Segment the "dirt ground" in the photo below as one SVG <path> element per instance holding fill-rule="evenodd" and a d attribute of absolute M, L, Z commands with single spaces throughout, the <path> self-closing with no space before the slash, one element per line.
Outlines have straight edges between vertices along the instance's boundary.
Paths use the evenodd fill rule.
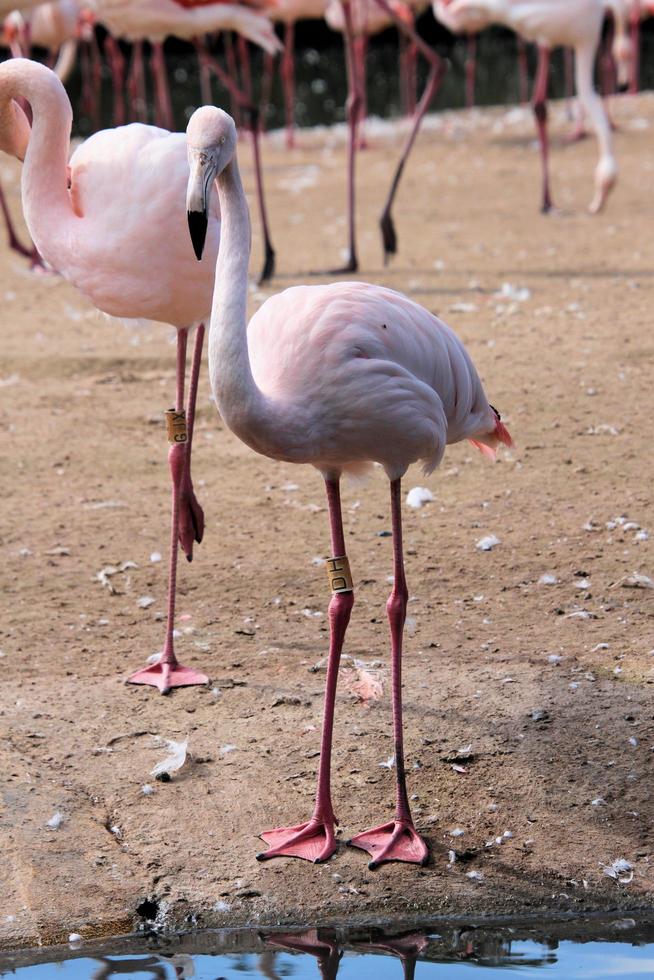
<path fill-rule="evenodd" d="M 211 687 L 178 690 L 169 698 L 122 681 L 162 644 L 167 565 L 149 557 L 167 548 L 169 495 L 163 415 L 175 388 L 172 331 L 162 325 L 121 323 L 99 315 L 62 279 L 34 277 L 4 246 L 0 256 L 2 485 L 1 760 L 3 803 L 0 815 L 0 942 L 7 947 L 129 932 L 145 916 L 165 926 L 293 923 L 435 914 L 509 914 L 653 907 L 654 602 L 652 544 L 651 376 L 654 366 L 653 95 L 615 102 L 621 180 L 602 217 L 587 216 L 596 152 L 594 140 L 568 146 L 562 106 L 554 109 L 553 191 L 562 213 L 546 218 L 537 214 L 539 168 L 529 113 L 503 109 L 432 117 L 407 171 L 397 211 L 400 254 L 383 269 L 376 221 L 398 146 L 397 129 L 373 125 L 360 171 L 360 251 L 364 278 L 399 288 L 447 320 L 464 340 L 517 443 L 492 466 L 467 444 L 451 447 L 433 478 L 411 471 L 404 486 L 429 485 L 436 499 L 419 510 L 404 508 L 410 607 L 405 660 L 406 746 L 415 819 L 431 846 L 430 866 L 367 868 L 365 854 L 343 847 L 322 867 L 288 858 L 258 865 L 259 831 L 308 818 L 314 793 L 327 640 L 327 519 L 319 474 L 256 456 L 221 426 L 203 376 L 194 453 L 195 484 L 207 517 L 206 539 L 180 571 L 178 655 L 213 678 Z M 377 473 L 365 484 L 344 486 L 344 513 L 357 593 L 337 703 L 333 790 L 343 840 L 391 814 L 394 772 L 381 765 L 391 756 L 386 600 L 391 563 L 387 482 Z M 344 142 L 340 132 L 304 134 L 290 155 L 273 136 L 264 147 L 279 273 L 271 292 L 338 262 L 344 243 Z M 166 785 L 149 774 L 165 753 L 152 736 L 188 741 L 192 761 Z M 384 696 L 364 703 L 355 693 L 361 666 L 377 670 Z M 17 215 L 19 168 L 3 157 L 0 174 Z M 102 567 L 136 563 L 113 577 L 114 595 L 97 578 Z M 633 866 L 621 884 L 602 870 L 621 857 Z M 501 542 L 487 552 L 475 544 L 491 533 Z M 252 287 L 251 310 L 269 293 Z M 253 270 L 261 259 L 255 234 Z"/>

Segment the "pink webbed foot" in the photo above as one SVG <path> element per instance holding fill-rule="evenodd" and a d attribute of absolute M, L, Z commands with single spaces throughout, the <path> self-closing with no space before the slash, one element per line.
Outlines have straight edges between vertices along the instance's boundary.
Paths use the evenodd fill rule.
<path fill-rule="evenodd" d="M 135 672 L 126 679 L 126 683 L 149 685 L 157 687 L 162 694 L 168 694 L 175 687 L 198 685 L 205 685 L 209 683 L 208 676 L 200 672 L 177 663 L 172 664 L 159 662 Z"/>
<path fill-rule="evenodd" d="M 410 822 L 397 820 L 393 820 L 385 824 L 357 835 L 348 841 L 348 845 L 368 851 L 372 858 L 368 866 L 370 870 L 375 870 L 382 862 L 400 861 L 425 865 L 428 859 L 428 847 Z"/>
<path fill-rule="evenodd" d="M 193 555 L 193 543 L 197 541 L 198 545 L 202 540 L 204 532 L 204 513 L 195 495 L 192 484 L 189 479 L 188 484 L 182 486 L 180 493 L 179 508 L 178 535 L 179 541 L 188 561 L 192 561 Z"/>
<path fill-rule="evenodd" d="M 313 817 L 310 821 L 293 827 L 279 828 L 264 832 L 259 836 L 270 846 L 267 851 L 258 853 L 255 858 L 259 861 L 263 861 L 280 856 L 298 857 L 316 863 L 324 862 L 332 856 L 336 849 L 336 845 L 333 820 L 322 820 Z"/>

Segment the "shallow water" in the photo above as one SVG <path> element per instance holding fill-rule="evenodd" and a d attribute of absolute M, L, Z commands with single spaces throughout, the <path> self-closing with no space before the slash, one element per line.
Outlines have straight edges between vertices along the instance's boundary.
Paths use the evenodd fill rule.
<path fill-rule="evenodd" d="M 497 977 L 509 969 L 526 978 L 611 978 L 617 980 L 654 977 L 654 928 L 627 918 L 617 918 L 576 933 L 573 922 L 548 929 L 502 926 L 443 925 L 391 936 L 381 927 L 352 933 L 313 929 L 283 934 L 223 930 L 176 937 L 130 937 L 105 944 L 73 944 L 67 951 L 64 947 L 0 955 L 0 977 L 15 977 L 19 980 L 109 980 L 113 977 L 161 980 L 252 980 L 263 977 L 273 980 L 290 977 L 300 980 L 350 980 L 368 978 L 383 980 L 465 980 L 473 966 L 479 979 Z"/>

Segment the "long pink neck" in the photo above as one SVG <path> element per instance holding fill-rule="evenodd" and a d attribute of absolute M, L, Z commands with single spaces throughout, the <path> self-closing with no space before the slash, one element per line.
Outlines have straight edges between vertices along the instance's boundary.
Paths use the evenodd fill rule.
<path fill-rule="evenodd" d="M 209 338 L 209 369 L 212 388 L 218 408 L 225 423 L 245 442 L 256 450 L 266 454 L 275 431 L 271 424 L 272 407 L 263 395 L 254 380 L 251 369 L 247 341 L 247 322 L 248 268 L 251 242 L 249 212 L 235 157 L 217 178 L 221 215 L 221 237 L 217 263 Z"/>
<path fill-rule="evenodd" d="M 33 117 L 31 135 L 26 150 L 22 178 L 22 197 L 25 219 L 32 238 L 41 254 L 57 268 L 58 243 L 69 239 L 70 222 L 76 221 L 67 187 L 67 166 L 72 120 L 72 110 L 64 88 L 56 76 L 42 65 L 26 59 L 12 59 L 0 65 L 0 115 L 14 108 L 10 100 L 22 97 L 30 103 Z"/>

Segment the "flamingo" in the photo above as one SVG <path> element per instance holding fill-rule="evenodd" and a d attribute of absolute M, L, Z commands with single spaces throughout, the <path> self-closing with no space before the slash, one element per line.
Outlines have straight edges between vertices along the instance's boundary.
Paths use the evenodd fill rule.
<path fill-rule="evenodd" d="M 175 686 L 207 683 L 207 676 L 177 663 L 173 644 L 178 540 L 190 561 L 194 542 L 202 539 L 204 517 L 193 490 L 190 468 L 192 436 L 204 325 L 211 303 L 214 263 L 218 248 L 220 221 L 215 196 L 209 208 L 208 256 L 199 266 L 184 235 L 183 191 L 189 178 L 184 136 L 139 124 L 98 132 L 77 148 L 68 165 L 72 110 L 63 85 L 52 71 L 37 62 L 16 58 L 0 64 L 0 148 L 23 159 L 22 198 L 26 224 L 41 255 L 99 309 L 115 317 L 145 318 L 172 324 L 177 328 L 177 374 L 175 410 L 168 414 L 170 441 L 169 460 L 172 482 L 172 510 L 167 619 L 164 648 L 160 662 L 130 676 L 131 683 L 152 684 L 165 693 Z M 186 423 L 184 419 L 184 389 L 187 337 L 192 326 L 198 323 L 192 366 Z M 32 131 L 17 100 L 29 102 L 33 117 Z M 142 220 L 144 206 L 150 219 Z"/>
<path fill-rule="evenodd" d="M 284 24 L 284 47 L 280 67 L 280 71 L 283 83 L 286 123 L 286 147 L 291 150 L 295 146 L 294 123 L 295 79 L 294 53 L 296 21 L 322 19 L 328 0 L 266 0 L 265 7 L 273 22 Z"/>
<path fill-rule="evenodd" d="M 424 864 L 428 848 L 413 825 L 406 787 L 403 748 L 401 682 L 402 637 L 408 596 L 402 552 L 401 479 L 410 464 L 421 459 L 426 473 L 436 469 L 447 443 L 469 438 L 491 455 L 500 442 L 511 444 L 509 433 L 488 401 L 468 353 L 453 332 L 432 314 L 397 291 L 361 282 L 293 287 L 266 300 L 246 327 L 250 233 L 249 214 L 236 159 L 236 127 L 229 114 L 207 105 L 195 111 L 186 128 L 190 171 L 187 199 L 189 229 L 198 259 L 203 255 L 211 186 L 216 177 L 223 224 L 209 334 L 209 374 L 217 407 L 226 425 L 250 447 L 269 458 L 314 465 L 324 477 L 330 520 L 332 558 L 327 562 L 333 595 L 329 605 L 330 640 L 317 792 L 313 816 L 301 825 L 265 831 L 261 836 L 271 847 L 257 857 L 262 860 L 285 854 L 317 862 L 327 860 L 336 849 L 330 785 L 330 766 L 336 684 L 341 651 L 354 600 L 341 515 L 340 480 L 342 472 L 359 473 L 378 461 L 390 480 L 393 544 L 394 584 L 387 606 L 391 635 L 393 728 L 396 766 L 396 813 L 393 821 L 355 836 L 350 843 L 371 853 L 371 869 L 391 859 Z"/>
<path fill-rule="evenodd" d="M 0 16 L 6 15 L 0 31 L 0 44 L 6 44 L 14 57 L 27 55 L 29 46 L 33 43 L 49 50 L 53 58 L 57 55 L 54 70 L 64 83 L 74 67 L 77 48 L 76 35 L 80 11 L 77 0 L 59 0 L 55 3 L 24 5 L 8 13 L 0 0 Z M 32 270 L 46 271 L 40 255 L 34 246 L 26 247 L 20 241 L 16 232 L 3 191 L 0 185 L 0 207 L 6 224 L 9 248 L 28 259 Z M 9 0 L 14 6 L 16 0 Z"/>
<path fill-rule="evenodd" d="M 578 98 L 589 116 L 598 139 L 600 153 L 595 172 L 595 192 L 588 211 L 595 214 L 601 211 L 611 190 L 615 186 L 618 171 L 614 153 L 611 127 L 603 104 L 593 85 L 593 65 L 600 38 L 605 9 L 610 6 L 616 17 L 616 38 L 613 48 L 622 82 L 628 61 L 629 49 L 621 14 L 621 0 L 578 0 L 573 4 L 566 0 L 451 0 L 441 5 L 440 18 L 454 33 L 478 31 L 495 22 L 508 27 L 527 40 L 538 43 L 539 57 L 533 99 L 533 106 L 540 142 L 543 174 L 542 187 L 542 210 L 545 214 L 552 209 L 549 176 L 547 121 L 547 81 L 551 48 L 560 45 L 573 47 L 575 51 L 575 75 Z"/>
<path fill-rule="evenodd" d="M 152 63 L 160 120 L 165 127 L 172 128 L 172 108 L 163 52 L 163 42 L 169 35 L 184 40 L 195 40 L 203 35 L 217 31 L 234 31 L 241 37 L 251 41 L 270 54 L 278 53 L 282 47 L 267 16 L 240 3 L 227 3 L 220 0 L 87 0 L 98 20 L 115 37 L 133 41 L 136 60 L 136 85 L 142 73 L 141 47 L 143 39 L 151 41 L 153 54 Z M 274 276 L 275 252 L 272 244 L 266 207 L 260 153 L 258 124 L 254 122 L 251 127 L 256 185 L 264 246 L 264 262 L 259 281 L 263 282 Z M 256 111 L 247 97 L 238 91 L 235 81 L 219 69 L 218 65 L 206 56 L 200 46 L 201 63 L 214 71 L 242 103 L 246 103 L 254 116 Z M 121 70 L 119 65 L 114 68 L 114 86 L 116 87 Z"/>
<path fill-rule="evenodd" d="M 76 58 L 81 5 L 77 0 L 56 0 L 56 2 L 41 3 L 37 6 L 15 9 L 5 20 L 3 27 L 4 40 L 8 42 L 13 54 L 27 56 L 32 45 L 46 49 L 52 58 L 58 56 L 54 69 L 61 80 L 65 83 L 73 70 Z"/>
<path fill-rule="evenodd" d="M 391 182 L 380 220 L 385 263 L 397 250 L 397 237 L 392 215 L 392 209 L 405 165 L 418 133 L 424 115 L 436 94 L 445 69 L 444 63 L 416 31 L 409 6 L 400 0 L 339 0 L 342 11 L 342 26 L 345 46 L 348 87 L 346 110 L 348 125 L 347 204 L 348 216 L 348 257 L 345 265 L 333 273 L 347 273 L 359 271 L 356 244 L 356 224 L 355 177 L 358 132 L 365 100 L 364 81 L 362 74 L 360 48 L 360 25 L 365 23 L 367 17 L 372 18 L 374 7 L 378 8 L 387 23 L 394 23 L 415 49 L 422 54 L 429 65 L 428 77 L 421 97 L 414 111 L 411 127 Z"/>

